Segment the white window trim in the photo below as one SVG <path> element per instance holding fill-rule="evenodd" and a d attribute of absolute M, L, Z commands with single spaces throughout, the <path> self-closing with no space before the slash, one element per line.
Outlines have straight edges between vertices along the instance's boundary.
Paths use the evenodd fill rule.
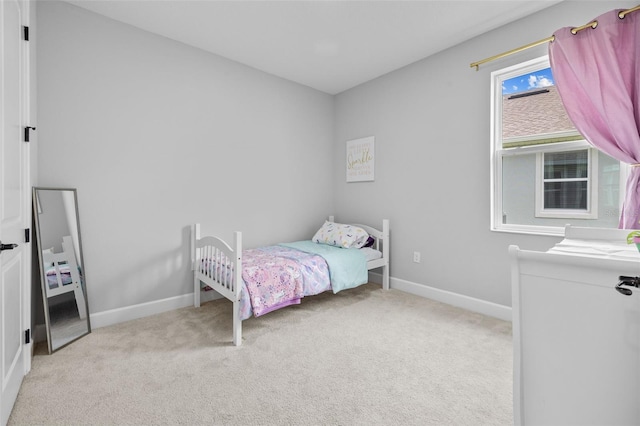
<path fill-rule="evenodd" d="M 494 151 L 502 157 L 514 155 L 528 154 L 546 152 L 556 152 L 569 151 L 583 149 L 592 147 L 584 138 L 583 140 L 568 142 L 559 142 L 552 145 L 533 145 L 511 148 Z"/>
<path fill-rule="evenodd" d="M 491 187 L 490 196 L 491 220 L 490 229 L 496 232 L 515 233 L 537 235 L 564 236 L 564 227 L 533 225 L 503 224 L 502 180 L 502 157 L 527 153 L 548 152 L 576 149 L 583 147 L 592 147 L 586 140 L 555 143 L 551 146 L 542 144 L 502 149 L 495 149 L 502 140 L 497 140 L 497 135 L 502 135 L 502 127 L 501 118 L 496 115 L 496 106 L 503 101 L 501 91 L 496 91 L 496 85 L 501 85 L 503 81 L 525 73 L 545 68 L 551 66 L 547 55 L 495 71 L 491 73 L 490 138 L 490 183 Z M 620 188 L 621 194 L 619 202 L 620 212 L 624 198 L 622 194 L 625 188 L 630 166 L 620 162 Z"/>
<path fill-rule="evenodd" d="M 544 168 L 543 157 L 545 153 L 557 152 L 557 149 L 547 149 L 542 152 L 538 152 L 536 156 L 536 181 L 535 185 L 536 189 L 535 198 L 535 217 L 545 218 L 592 219 L 598 219 L 598 151 L 590 147 L 587 151 L 588 172 L 587 170 L 587 209 L 583 210 L 569 209 L 544 209 Z"/>
<path fill-rule="evenodd" d="M 497 140 L 497 136 L 502 134 L 501 116 L 496 115 L 496 106 L 502 102 L 502 96 L 501 91 L 496 90 L 496 84 L 501 86 L 503 81 L 522 74 L 549 66 L 548 56 L 544 56 L 491 73 L 490 138 L 490 166 L 491 170 L 490 181 L 491 231 L 534 234 L 539 235 L 563 235 L 564 231 L 563 227 L 530 225 L 504 224 L 503 222 L 502 181 L 502 161 L 497 161 L 506 155 L 514 155 L 529 152 L 541 152 L 541 146 L 529 146 L 513 148 L 506 150 L 502 149 L 498 151 L 496 147 L 501 141 Z"/>
<path fill-rule="evenodd" d="M 516 137 L 506 138 L 502 139 L 502 143 L 503 147 L 508 144 L 521 144 L 521 146 L 510 147 L 504 149 L 511 149 L 519 147 L 531 146 L 536 145 L 550 145 L 543 142 L 535 142 L 536 140 L 559 139 L 565 138 L 573 141 L 584 140 L 581 135 L 577 134 L 572 131 L 568 131 L 564 132 L 558 132 L 550 133 L 542 135 L 521 137 Z M 563 142 L 558 141 L 553 143 L 554 145 Z"/>

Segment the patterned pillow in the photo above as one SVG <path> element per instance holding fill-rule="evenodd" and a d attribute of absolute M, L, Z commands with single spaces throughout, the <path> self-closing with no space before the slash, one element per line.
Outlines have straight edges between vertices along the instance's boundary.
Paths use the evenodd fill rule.
<path fill-rule="evenodd" d="M 325 221 L 324 225 L 318 230 L 312 239 L 313 242 L 331 245 L 346 248 L 360 248 L 367 242 L 369 235 L 364 229 L 351 225 L 335 223 L 336 222 Z"/>

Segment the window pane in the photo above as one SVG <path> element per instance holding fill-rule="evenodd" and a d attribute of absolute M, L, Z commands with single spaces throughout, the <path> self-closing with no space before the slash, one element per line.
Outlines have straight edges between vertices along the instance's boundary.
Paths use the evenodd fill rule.
<path fill-rule="evenodd" d="M 604 220 L 610 221 L 614 225 L 609 227 L 617 228 L 618 224 L 618 220 L 620 216 L 619 201 L 620 203 L 620 162 L 609 156 L 603 153 L 599 153 L 599 172 L 598 181 L 599 185 L 598 196 L 600 216 Z"/>
<path fill-rule="evenodd" d="M 544 153 L 544 179 L 563 179 L 584 178 L 588 178 L 588 154 L 586 150 L 579 151 L 550 153 Z"/>
<path fill-rule="evenodd" d="M 502 162 L 503 173 L 502 186 L 503 202 L 501 214 L 501 223 L 506 224 L 536 224 L 535 211 L 535 198 L 536 154 L 525 154 L 515 156 L 503 157 Z"/>
<path fill-rule="evenodd" d="M 570 181 L 568 182 L 548 182 L 544 183 L 544 209 L 574 209 L 587 210 L 587 181 Z"/>
<path fill-rule="evenodd" d="M 569 223 L 575 226 L 617 228 L 619 219 L 619 192 L 620 169 L 619 162 L 603 153 L 598 153 L 598 170 L 593 172 L 598 174 L 598 217 L 594 219 L 536 217 L 535 195 L 536 154 L 526 154 L 502 157 L 502 204 L 498 223 L 508 225 L 529 225 L 552 226 L 562 228 Z M 556 209 L 550 207 L 547 211 L 559 211 L 562 207 L 556 205 Z M 573 206 L 580 206 L 576 198 L 573 202 Z M 577 191 L 573 191 L 574 196 Z M 544 202 L 544 192 L 542 196 Z"/>
<path fill-rule="evenodd" d="M 567 115 L 554 83 L 553 77 L 550 67 L 536 71 L 524 74 L 505 80 L 502 84 L 502 134 L 503 146 L 507 147 L 512 140 L 539 139 L 544 135 L 551 135 L 563 132 L 576 132 L 575 128 Z"/>
<path fill-rule="evenodd" d="M 493 126 L 492 145 L 494 152 L 492 167 L 494 173 L 494 201 L 492 213 L 492 229 L 520 232 L 531 232 L 537 226 L 541 226 L 540 232 L 561 233 L 565 225 L 617 228 L 619 217 L 619 199 L 624 188 L 621 184 L 622 172 L 618 161 L 590 147 L 570 121 L 557 91 L 547 56 L 503 69 L 492 73 L 493 104 Z"/>

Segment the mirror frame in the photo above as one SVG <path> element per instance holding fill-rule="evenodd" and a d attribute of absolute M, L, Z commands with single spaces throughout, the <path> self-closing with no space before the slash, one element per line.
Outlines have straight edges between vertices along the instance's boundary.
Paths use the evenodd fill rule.
<path fill-rule="evenodd" d="M 45 187 L 37 187 L 33 186 L 32 191 L 33 216 L 35 227 L 35 237 L 38 256 L 41 288 L 43 303 L 47 340 L 49 354 L 61 349 L 91 332 L 91 328 L 88 301 L 86 279 L 86 265 L 83 256 L 82 241 L 79 216 L 77 190 L 73 188 Z M 54 348 L 51 335 L 51 325 L 48 299 L 46 295 L 46 278 L 43 258 L 41 232 L 41 227 L 39 215 L 40 208 L 38 193 L 39 190 L 54 191 L 68 191 L 73 193 L 74 198 L 75 216 L 78 238 L 78 256 L 82 271 L 81 285 L 83 285 L 87 329 L 86 333 L 82 333 L 63 344 Z"/>

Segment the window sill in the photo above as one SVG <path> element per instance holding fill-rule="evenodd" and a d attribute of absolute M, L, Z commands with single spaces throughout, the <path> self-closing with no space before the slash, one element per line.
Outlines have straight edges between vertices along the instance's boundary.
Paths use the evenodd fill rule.
<path fill-rule="evenodd" d="M 538 226 L 532 227 L 514 226 L 512 227 L 491 227 L 490 231 L 494 232 L 529 235 L 542 236 L 565 237 L 565 227 L 544 227 Z"/>

